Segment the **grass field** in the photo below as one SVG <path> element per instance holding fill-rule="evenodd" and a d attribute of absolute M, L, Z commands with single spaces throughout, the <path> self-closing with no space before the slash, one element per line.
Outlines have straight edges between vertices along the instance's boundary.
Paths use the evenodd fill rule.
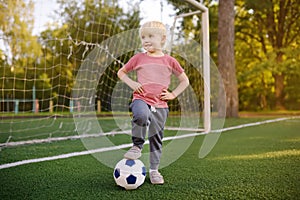
<path fill-rule="evenodd" d="M 81 156 L 51 161 L 28 164 L 0 170 L 0 199 L 110 199 L 130 200 L 141 199 L 230 199 L 300 199 L 300 118 L 233 130 L 222 133 L 217 144 L 207 157 L 199 160 L 198 155 L 204 136 L 197 136 L 192 144 L 182 157 L 161 171 L 165 178 L 165 185 L 151 185 L 148 175 L 144 184 L 136 190 L 132 191 L 123 190 L 115 185 L 112 174 L 114 170 L 102 164 L 91 155 Z M 0 165 L 7 163 L 28 159 L 44 157 L 86 150 L 80 140 L 68 140 L 66 141 L 20 146 L 12 148 L 3 148 L 0 152 Z M 229 127 L 241 124 L 264 120 L 264 117 L 256 118 L 227 119 L 225 126 Z"/>

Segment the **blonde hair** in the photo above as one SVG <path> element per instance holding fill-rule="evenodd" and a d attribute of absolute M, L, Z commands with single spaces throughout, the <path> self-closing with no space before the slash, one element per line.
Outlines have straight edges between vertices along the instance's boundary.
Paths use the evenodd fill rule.
<path fill-rule="evenodd" d="M 147 32 L 152 32 L 161 34 L 162 36 L 166 36 L 166 32 L 167 32 L 165 25 L 161 22 L 157 21 L 151 21 L 144 23 L 141 27 L 139 32 L 140 36 L 144 33 Z"/>

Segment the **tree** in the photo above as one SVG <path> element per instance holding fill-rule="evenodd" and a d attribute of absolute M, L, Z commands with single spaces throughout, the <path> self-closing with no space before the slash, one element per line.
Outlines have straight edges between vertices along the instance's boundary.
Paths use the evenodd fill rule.
<path fill-rule="evenodd" d="M 234 6 L 235 0 L 219 0 L 219 9 L 218 14 L 219 12 L 218 25 L 218 68 L 222 77 L 226 95 L 226 117 L 238 117 L 239 104 L 238 97 L 237 81 L 236 74 L 235 64 L 234 41 L 235 36 L 234 29 L 234 21 L 235 15 Z M 225 110 L 219 109 L 219 116 L 225 116 Z M 220 89 L 220 93 L 224 92 Z M 225 102 L 219 102 L 220 104 Z M 224 94 L 219 94 L 222 96 Z M 221 108 L 223 106 L 218 106 Z"/>
<path fill-rule="evenodd" d="M 26 62 L 34 60 L 40 52 L 40 47 L 37 42 L 37 38 L 32 35 L 33 21 L 34 23 L 33 15 L 34 5 L 32 0 L 28 1 L 22 0 L 13 0 L 9 1 L 2 1 L 0 4 L 2 11 L 0 15 L 0 33 L 4 43 L 5 47 L 8 51 L 6 51 L 8 61 L 11 65 L 15 65 L 18 60 L 22 66 L 15 66 L 18 67 L 23 67 Z M 21 61 L 22 59 L 26 59 L 26 61 Z"/>
<path fill-rule="evenodd" d="M 6 77 L 5 85 L 2 81 L 0 87 L 6 89 L 4 94 L 2 92 L 2 98 L 24 98 L 24 94 L 27 95 L 23 87 L 32 89 L 33 81 L 28 81 L 24 82 L 24 80 L 29 80 L 34 78 L 34 63 L 37 57 L 42 53 L 36 37 L 32 35 L 33 21 L 34 23 L 33 14 L 34 5 L 32 0 L 27 1 L 23 0 L 6 0 L 0 2 L 0 38 L 4 46 L 2 58 L 4 58 L 3 66 L 1 64 L 1 73 L 2 77 Z M 10 79 L 8 77 L 15 77 Z"/>
<path fill-rule="evenodd" d="M 249 87 L 254 88 L 260 88 L 257 94 L 258 102 L 263 109 L 267 108 L 286 109 L 288 100 L 292 99 L 296 102 L 299 97 L 295 97 L 298 88 L 293 80 L 299 78 L 299 56 L 296 55 L 299 50 L 300 9 L 300 4 L 298 0 L 268 0 L 264 1 L 252 0 L 246 0 L 244 1 L 237 1 L 237 6 L 236 35 L 238 46 L 238 53 L 241 58 L 240 62 L 243 64 L 240 74 L 245 74 L 245 68 L 249 71 L 256 74 L 255 81 L 249 78 L 244 80 Z M 252 90 L 243 83 L 243 89 Z"/>

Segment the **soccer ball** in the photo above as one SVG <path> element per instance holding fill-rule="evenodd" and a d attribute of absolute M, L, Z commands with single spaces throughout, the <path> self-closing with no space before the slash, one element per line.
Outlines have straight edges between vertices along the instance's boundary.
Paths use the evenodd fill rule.
<path fill-rule="evenodd" d="M 126 190 L 130 190 L 138 188 L 139 186 L 143 184 L 146 176 L 146 169 L 142 161 L 138 160 L 121 159 L 116 165 L 114 169 L 114 173 L 113 174 L 116 184 L 126 189 Z"/>

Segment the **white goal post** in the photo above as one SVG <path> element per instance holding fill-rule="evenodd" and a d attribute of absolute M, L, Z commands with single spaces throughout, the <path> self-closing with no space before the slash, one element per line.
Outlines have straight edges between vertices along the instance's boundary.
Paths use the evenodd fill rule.
<path fill-rule="evenodd" d="M 202 20 L 201 18 L 202 25 L 202 29 L 203 41 L 202 45 L 203 68 L 203 76 L 204 82 L 206 87 L 204 87 L 204 111 L 203 109 L 204 115 L 204 128 L 205 132 L 209 132 L 211 129 L 211 116 L 210 95 L 210 57 L 209 30 L 209 12 L 207 7 L 206 7 L 202 4 L 194 0 L 184 0 L 187 2 L 192 5 L 198 9 L 202 12 Z"/>

